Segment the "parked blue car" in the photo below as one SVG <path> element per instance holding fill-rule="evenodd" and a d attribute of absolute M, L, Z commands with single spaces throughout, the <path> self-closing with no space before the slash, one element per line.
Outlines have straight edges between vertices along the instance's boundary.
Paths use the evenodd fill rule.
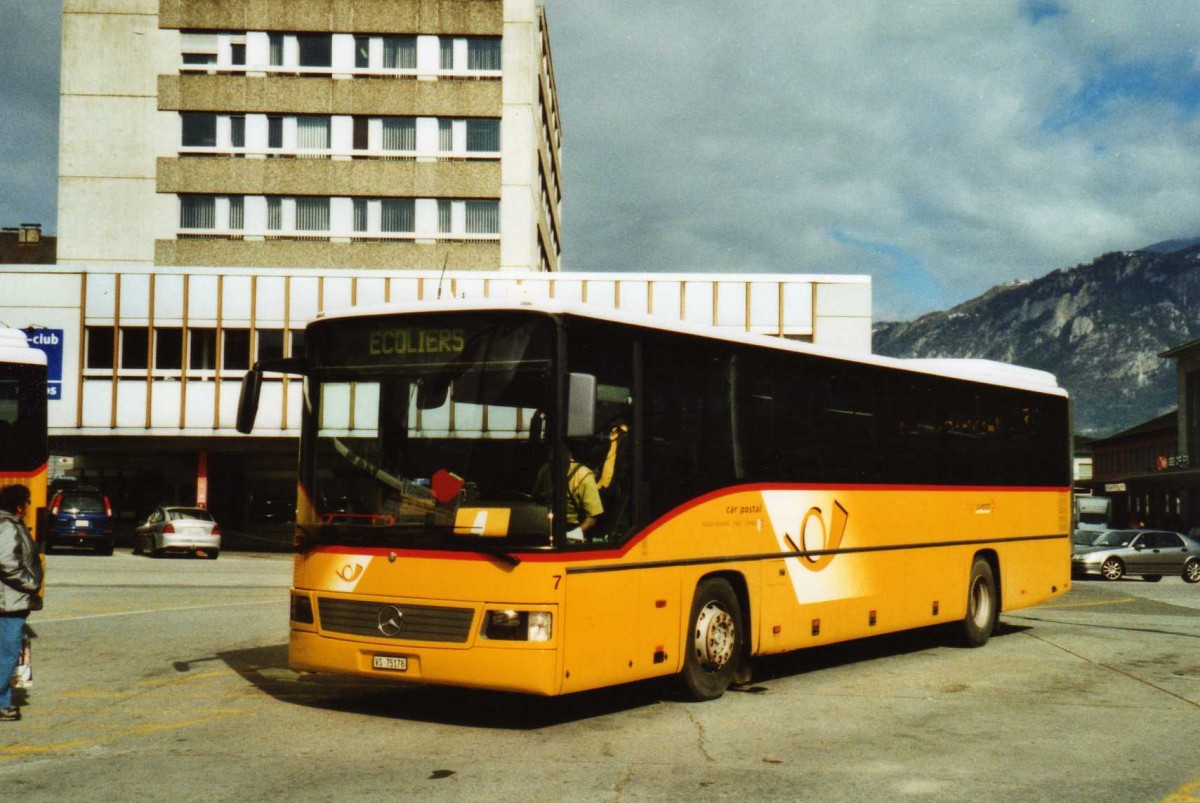
<path fill-rule="evenodd" d="M 114 545 L 114 527 L 111 503 L 108 498 L 96 488 L 82 487 L 60 491 L 53 496 L 48 509 L 46 532 L 43 537 L 47 553 L 55 547 L 66 546 L 89 548 L 102 555 L 112 555 Z"/>

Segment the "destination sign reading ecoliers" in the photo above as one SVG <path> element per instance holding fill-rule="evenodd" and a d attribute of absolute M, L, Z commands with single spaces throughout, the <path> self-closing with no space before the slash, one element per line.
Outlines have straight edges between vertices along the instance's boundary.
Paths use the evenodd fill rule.
<path fill-rule="evenodd" d="M 372 355 L 427 355 L 462 352 L 466 342 L 465 331 L 460 328 L 406 328 L 371 331 L 368 336 L 368 352 Z"/>

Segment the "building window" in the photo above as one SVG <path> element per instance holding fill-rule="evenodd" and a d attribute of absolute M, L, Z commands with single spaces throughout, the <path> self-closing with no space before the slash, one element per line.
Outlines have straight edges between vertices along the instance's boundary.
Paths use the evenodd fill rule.
<path fill-rule="evenodd" d="M 467 69 L 474 71 L 496 71 L 501 70 L 501 40 L 497 38 L 488 38 L 472 37 L 467 39 L 468 61 Z"/>
<path fill-rule="evenodd" d="M 289 356 L 294 357 L 304 356 L 305 352 L 305 330 L 299 329 L 290 331 L 289 339 L 290 343 L 289 352 Z"/>
<path fill-rule="evenodd" d="M 353 120 L 353 133 L 352 148 L 355 150 L 368 150 L 370 146 L 370 139 L 369 135 L 370 125 L 370 120 L 366 117 L 355 117 Z"/>
<path fill-rule="evenodd" d="M 269 34 L 269 57 L 271 66 L 282 66 L 284 63 L 284 38 L 282 34 L 277 33 Z"/>
<path fill-rule="evenodd" d="M 499 234 L 499 201 L 466 201 L 466 232 L 477 234 Z"/>
<path fill-rule="evenodd" d="M 440 69 L 449 71 L 454 69 L 454 42 L 452 38 L 443 37 L 439 40 L 440 60 Z"/>
<path fill-rule="evenodd" d="M 245 124 L 246 120 L 244 115 L 235 115 L 230 117 L 230 145 L 234 148 L 245 148 Z"/>
<path fill-rule="evenodd" d="M 381 202 L 381 231 L 391 233 L 415 233 L 415 204 L 413 199 L 388 199 Z"/>
<path fill-rule="evenodd" d="M 331 36 L 327 34 L 302 34 L 296 36 L 299 54 L 299 67 L 330 67 L 332 63 L 332 57 Z"/>
<path fill-rule="evenodd" d="M 216 370 L 216 329 L 194 328 L 189 330 L 189 370 Z"/>
<path fill-rule="evenodd" d="M 439 139 L 438 144 L 439 151 L 444 152 L 454 152 L 453 135 L 453 121 L 448 119 L 439 119 L 438 123 L 439 127 L 438 132 Z"/>
<path fill-rule="evenodd" d="M 228 199 L 229 208 L 228 217 L 228 228 L 231 230 L 242 230 L 244 227 L 244 196 L 230 196 Z"/>
<path fill-rule="evenodd" d="M 241 230 L 244 226 L 244 196 L 180 195 L 180 228 L 186 230 L 204 230 L 209 231 L 232 230 Z"/>
<path fill-rule="evenodd" d="M 330 116 L 300 116 L 296 118 L 297 124 L 297 145 L 298 149 L 321 150 L 328 150 L 330 146 Z"/>
<path fill-rule="evenodd" d="M 417 65 L 416 38 L 411 36 L 403 37 L 389 37 L 383 37 L 383 68 L 388 69 L 416 69 Z"/>
<path fill-rule="evenodd" d="M 284 356 L 284 330 L 259 330 L 257 334 L 258 345 L 257 354 L 257 360 L 262 361 L 279 359 Z"/>
<path fill-rule="evenodd" d="M 370 36 L 354 36 L 355 50 L 355 67 L 361 69 L 369 68 L 370 64 Z"/>
<path fill-rule="evenodd" d="M 278 116 L 270 116 L 268 119 L 268 148 L 275 149 L 279 149 L 283 147 L 283 118 Z"/>
<path fill-rule="evenodd" d="M 122 327 L 120 331 L 120 363 L 122 369 L 146 369 L 149 365 L 149 330 L 144 327 Z"/>
<path fill-rule="evenodd" d="M 91 369 L 99 369 L 110 370 L 114 367 L 113 356 L 115 339 L 113 327 L 86 327 L 86 368 Z"/>
<path fill-rule="evenodd" d="M 155 328 L 154 368 L 161 370 L 180 370 L 183 365 L 183 330 L 179 328 Z"/>
<path fill-rule="evenodd" d="M 180 195 L 180 227 L 184 229 L 215 229 L 216 225 L 215 214 L 216 200 L 214 196 L 187 195 Z"/>
<path fill-rule="evenodd" d="M 217 143 L 217 115 L 206 113 L 181 113 L 182 131 L 181 141 L 183 146 L 192 147 L 215 147 Z"/>
<path fill-rule="evenodd" d="M 190 66 L 217 65 L 218 40 L 217 35 L 212 33 L 193 33 L 183 32 L 181 36 L 181 60 L 183 65 Z"/>
<path fill-rule="evenodd" d="M 466 121 L 466 148 L 468 152 L 500 152 L 500 121 L 493 119 L 472 119 Z"/>
<path fill-rule="evenodd" d="M 452 202 L 447 199 L 438 199 L 438 232 L 447 234 L 453 232 L 452 215 Z"/>
<path fill-rule="evenodd" d="M 231 64 L 235 66 L 244 66 L 246 63 L 246 45 L 243 43 L 234 43 L 230 45 Z"/>
<path fill-rule="evenodd" d="M 384 118 L 382 122 L 382 130 L 383 136 L 382 149 L 386 151 L 403 151 L 412 152 L 416 150 L 416 123 L 415 118 L 397 118 Z"/>
<path fill-rule="evenodd" d="M 353 201 L 353 224 L 355 232 L 368 232 L 368 203 L 366 199 L 356 197 Z"/>
<path fill-rule="evenodd" d="M 267 229 L 273 231 L 278 231 L 282 229 L 282 198 L 277 196 L 271 196 L 267 198 Z"/>
<path fill-rule="evenodd" d="M 328 232 L 330 227 L 330 198 L 318 198 L 302 197 L 296 199 L 296 231 L 307 231 Z"/>
<path fill-rule="evenodd" d="M 230 370 L 244 370 L 250 368 L 250 329 L 227 329 L 222 332 L 223 338 L 222 369 Z"/>

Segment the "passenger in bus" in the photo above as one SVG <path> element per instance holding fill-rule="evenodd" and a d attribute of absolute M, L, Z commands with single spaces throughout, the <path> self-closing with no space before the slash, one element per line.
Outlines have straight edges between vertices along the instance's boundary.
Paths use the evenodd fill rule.
<path fill-rule="evenodd" d="M 595 474 L 583 463 L 576 461 L 570 449 L 568 456 L 566 507 L 566 521 L 568 525 L 567 540 L 572 543 L 580 543 L 588 538 L 588 532 L 595 528 L 604 512 Z M 548 456 L 547 462 L 539 470 L 532 493 L 535 500 L 548 505 L 551 501 L 550 469 L 552 457 Z"/>
<path fill-rule="evenodd" d="M 29 489 L 22 485 L 0 487 L 0 721 L 18 721 L 21 717 L 20 709 L 14 705 L 11 681 L 19 661 L 26 618 L 30 612 L 42 608 L 41 590 L 43 579 L 41 561 L 35 545 L 23 520 L 32 496 Z"/>

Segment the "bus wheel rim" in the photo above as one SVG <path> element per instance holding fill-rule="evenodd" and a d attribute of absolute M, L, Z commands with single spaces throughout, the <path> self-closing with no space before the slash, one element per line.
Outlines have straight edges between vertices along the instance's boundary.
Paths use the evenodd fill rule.
<path fill-rule="evenodd" d="M 969 612 L 972 622 L 980 628 L 987 627 L 991 614 L 991 598 L 989 588 L 982 577 L 977 577 L 972 585 L 969 603 L 970 608 Z"/>
<path fill-rule="evenodd" d="M 735 623 L 731 615 L 715 601 L 710 601 L 698 614 L 694 638 L 694 649 L 699 663 L 709 671 L 718 671 L 732 660 L 736 641 Z"/>

